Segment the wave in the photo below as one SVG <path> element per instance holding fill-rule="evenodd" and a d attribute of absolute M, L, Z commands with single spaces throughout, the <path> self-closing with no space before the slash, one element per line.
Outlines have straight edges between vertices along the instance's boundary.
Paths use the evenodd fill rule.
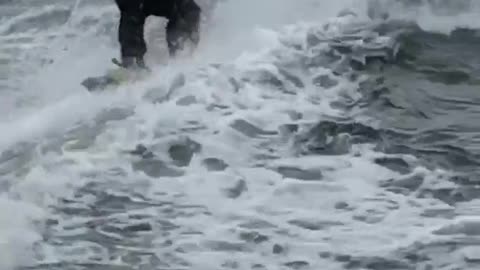
<path fill-rule="evenodd" d="M 473 245 L 449 245 L 459 233 L 476 236 L 475 221 L 451 220 L 452 216 L 470 215 L 475 209 L 472 193 L 459 203 L 455 196 L 472 182 L 434 164 L 424 163 L 421 148 L 398 149 L 418 135 L 405 129 L 385 128 L 377 118 L 367 114 L 369 107 L 376 105 L 398 107 L 395 101 L 383 99 L 389 90 L 382 89 L 382 81 L 368 72 L 394 61 L 401 50 L 402 33 L 412 31 L 394 24 L 369 20 L 360 12 L 342 10 L 350 1 L 327 4 L 317 1 L 252 1 L 229 1 L 219 5 L 210 16 L 212 28 L 204 30 L 202 45 L 193 59 L 181 59 L 153 67 L 153 76 L 144 81 L 125 85 L 111 92 L 90 95 L 78 83 L 86 76 L 104 71 L 111 56 L 115 54 L 114 40 L 97 35 L 108 32 L 114 20 L 108 16 L 112 6 L 80 8 L 70 27 L 91 30 L 71 38 L 61 39 L 58 44 L 69 44 L 67 52 L 56 54 L 55 47 L 49 54 L 54 61 L 24 81 L 43 97 L 13 120 L 2 122 L 0 178 L 4 198 L 0 206 L 7 209 L 23 209 L 17 219 L 10 220 L 7 212 L 0 214 L 1 239 L 10 240 L 1 249 L 7 258 L 25 254 L 0 263 L 6 268 L 34 269 L 149 268 L 251 269 L 282 268 L 298 269 L 389 268 L 440 267 L 447 250 L 456 252 L 459 259 L 449 261 L 451 266 L 463 266 L 476 258 L 473 252 L 465 261 L 460 254 Z M 245 14 L 252 14 L 252 19 L 245 22 Z M 461 157 L 463 149 L 454 149 Z M 92 41 L 100 45 L 92 49 Z"/>

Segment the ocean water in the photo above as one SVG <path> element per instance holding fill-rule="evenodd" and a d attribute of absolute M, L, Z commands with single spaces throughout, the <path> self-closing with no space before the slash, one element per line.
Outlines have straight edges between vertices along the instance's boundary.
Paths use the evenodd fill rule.
<path fill-rule="evenodd" d="M 154 72 L 147 79 L 100 93 L 88 93 L 79 83 L 88 76 L 97 76 L 112 67 L 110 59 L 119 55 L 116 34 L 118 12 L 112 1 L 2 0 L 0 10 L 0 269 L 11 270 L 82 269 L 122 270 L 139 269 L 359 269 L 471 270 L 480 268 L 480 137 L 478 85 L 480 76 L 478 17 L 480 5 L 473 1 L 375 1 L 267 0 L 198 1 L 205 11 L 200 45 L 192 57 L 166 58 L 162 19 L 150 19 L 146 31 L 150 50 L 146 60 Z"/>

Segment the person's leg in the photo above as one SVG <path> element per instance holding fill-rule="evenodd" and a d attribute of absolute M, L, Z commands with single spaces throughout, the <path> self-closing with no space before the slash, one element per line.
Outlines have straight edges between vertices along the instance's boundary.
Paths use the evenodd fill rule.
<path fill-rule="evenodd" d="M 167 34 L 166 37 L 170 55 L 175 56 L 178 51 L 184 49 L 184 44 L 188 41 L 192 42 L 196 47 L 199 41 L 199 29 L 201 13 L 200 7 L 196 4 L 194 0 L 179 0 L 174 6 L 173 11 L 168 21 L 166 30 Z"/>
<path fill-rule="evenodd" d="M 167 24 L 166 31 L 166 41 L 167 43 L 170 56 L 175 56 L 178 51 L 182 49 L 183 42 L 182 39 L 185 38 L 185 34 L 180 30 L 178 26 L 178 22 L 174 19 L 170 19 Z"/>
<path fill-rule="evenodd" d="M 115 0 L 120 10 L 120 19 L 118 31 L 118 39 L 120 44 L 121 50 L 122 64 L 127 67 L 133 65 L 136 60 L 138 65 L 143 65 L 143 57 L 147 50 L 144 38 L 144 33 L 145 15 L 142 9 L 141 1 L 122 0 Z"/>

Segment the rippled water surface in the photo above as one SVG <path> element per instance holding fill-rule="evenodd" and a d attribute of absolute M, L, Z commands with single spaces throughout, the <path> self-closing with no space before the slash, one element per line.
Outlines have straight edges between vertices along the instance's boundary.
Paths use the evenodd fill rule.
<path fill-rule="evenodd" d="M 301 2 L 286 0 L 199 2 L 206 11 L 200 47 L 192 58 L 166 59 L 161 20 L 150 21 L 146 33 L 150 49 L 147 60 L 154 72 L 145 80 L 100 93 L 88 93 L 79 83 L 86 77 L 100 74 L 111 68 L 110 59 L 117 56 L 116 32 L 118 13 L 112 1 L 0 1 L 0 269 L 107 269 L 111 270 L 150 269 L 409 269 L 427 270 L 480 269 L 480 211 L 478 95 L 480 59 L 478 52 L 479 34 L 474 23 L 468 23 L 480 10 L 475 3 L 449 4 L 433 1 L 391 1 L 395 6 L 376 7 L 380 17 L 370 18 L 364 2 L 346 0 L 328 4 L 314 0 Z"/>

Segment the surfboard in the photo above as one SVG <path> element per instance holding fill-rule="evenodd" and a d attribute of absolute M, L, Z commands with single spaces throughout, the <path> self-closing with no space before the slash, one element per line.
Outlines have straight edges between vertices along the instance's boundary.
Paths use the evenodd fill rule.
<path fill-rule="evenodd" d="M 112 61 L 117 67 L 113 69 L 108 70 L 105 74 L 100 76 L 88 77 L 81 82 L 81 85 L 86 88 L 87 91 L 91 92 L 95 92 L 108 90 L 112 90 L 124 83 L 133 82 L 141 79 L 146 77 L 149 72 L 146 70 L 129 70 L 121 66 L 117 59 L 112 59 Z"/>

